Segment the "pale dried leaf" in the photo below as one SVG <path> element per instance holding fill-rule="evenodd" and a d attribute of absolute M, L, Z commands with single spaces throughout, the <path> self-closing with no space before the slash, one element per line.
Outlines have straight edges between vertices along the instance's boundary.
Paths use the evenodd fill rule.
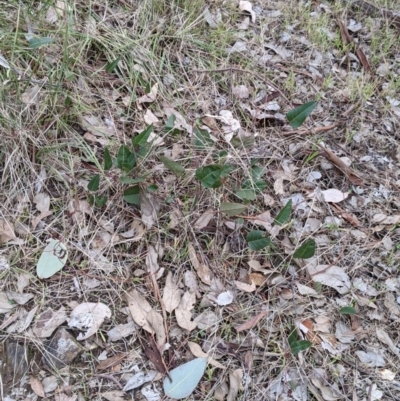
<path fill-rule="evenodd" d="M 39 95 L 38 97 L 40 90 L 40 86 L 38 85 L 33 86 L 33 87 L 26 89 L 21 98 L 23 103 L 28 104 L 26 105 L 38 104 L 39 100 Z"/>
<path fill-rule="evenodd" d="M 211 208 L 209 208 L 198 218 L 194 224 L 194 228 L 197 229 L 201 229 L 207 226 L 213 217 L 214 215 L 214 210 Z"/>
<path fill-rule="evenodd" d="M 160 203 L 158 199 L 152 194 L 141 192 L 140 199 L 140 205 L 142 221 L 146 228 L 149 229 L 153 226 L 154 223 L 157 219 L 157 213 L 160 208 Z"/>
<path fill-rule="evenodd" d="M 208 360 L 207 362 L 212 365 L 218 368 L 225 369 L 224 365 L 223 365 L 209 356 L 208 355 L 208 354 L 203 351 L 199 344 L 192 342 L 189 341 L 188 344 L 190 350 L 195 357 L 202 358 L 207 358 Z"/>
<path fill-rule="evenodd" d="M 178 325 L 182 328 L 191 331 L 197 326 L 197 323 L 192 320 L 192 315 L 191 311 L 193 308 L 196 301 L 196 297 L 195 293 L 193 293 L 186 291 L 183 295 L 179 305 L 175 310 L 175 313 Z"/>
<path fill-rule="evenodd" d="M 161 396 L 158 390 L 151 384 L 147 384 L 149 385 L 143 386 L 143 388 L 141 390 L 142 395 L 146 398 L 147 401 L 160 401 L 162 397 Z"/>
<path fill-rule="evenodd" d="M 167 312 L 171 313 L 179 306 L 181 298 L 181 291 L 178 286 L 176 282 L 173 278 L 172 272 L 168 272 L 165 285 L 163 292 L 163 297 L 162 297 L 165 309 Z"/>
<path fill-rule="evenodd" d="M 10 241 L 11 240 L 15 239 L 14 229 L 12 224 L 7 220 L 3 218 L 0 218 L 0 244 L 6 243 Z"/>
<path fill-rule="evenodd" d="M 128 391 L 132 390 L 141 386 L 145 383 L 153 380 L 157 374 L 157 371 L 149 371 L 145 373 L 143 372 L 139 372 L 134 375 L 128 380 L 123 389 L 123 391 Z"/>
<path fill-rule="evenodd" d="M 383 224 L 386 225 L 390 225 L 399 224 L 400 222 L 400 215 L 387 216 L 387 215 L 380 213 L 379 214 L 375 214 L 372 219 L 373 223 Z"/>
<path fill-rule="evenodd" d="M 194 320 L 196 323 L 197 327 L 201 330 L 207 330 L 210 328 L 212 328 L 218 324 L 219 320 L 215 313 L 213 311 L 207 310 L 195 318 Z"/>
<path fill-rule="evenodd" d="M 302 295 L 306 295 L 319 296 L 318 292 L 312 288 L 299 283 L 296 283 L 296 285 L 300 294 Z"/>
<path fill-rule="evenodd" d="M 154 331 L 147 319 L 148 314 L 152 311 L 152 307 L 144 297 L 136 290 L 132 290 L 132 291 L 128 293 L 126 297 L 128 304 L 129 310 L 135 323 L 142 327 L 147 331 L 152 334 L 154 334 Z"/>
<path fill-rule="evenodd" d="M 160 125 L 160 122 L 157 116 L 154 115 L 150 109 L 147 109 L 143 118 L 146 124 L 149 125 L 154 124 L 152 125 L 156 126 Z"/>
<path fill-rule="evenodd" d="M 324 200 L 329 203 L 338 203 L 344 200 L 348 197 L 348 192 L 344 193 L 341 191 L 333 188 L 325 190 L 320 192 L 322 195 Z"/>
<path fill-rule="evenodd" d="M 387 369 L 383 369 L 383 370 L 378 372 L 378 375 L 384 380 L 393 381 L 397 373 L 398 372 L 393 372 Z"/>
<path fill-rule="evenodd" d="M 77 340 L 80 341 L 88 338 L 92 335 L 95 334 L 106 318 L 111 318 L 111 312 L 110 308 L 106 305 L 102 303 L 88 303 L 81 303 L 72 310 L 68 324 L 69 327 L 84 331 L 86 330 L 85 334 L 81 333 L 78 335 Z"/>
<path fill-rule="evenodd" d="M 239 99 L 246 99 L 249 97 L 250 93 L 248 88 L 244 85 L 237 85 L 239 86 L 235 86 L 232 90 L 232 93 Z"/>
<path fill-rule="evenodd" d="M 101 397 L 107 400 L 108 401 L 126 401 L 125 397 L 126 393 L 123 391 L 117 390 L 113 390 L 115 391 L 104 392 L 106 393 L 101 393 Z"/>
<path fill-rule="evenodd" d="M 386 363 L 383 357 L 380 355 L 372 351 L 365 352 L 363 351 L 355 351 L 356 354 L 362 363 L 366 364 L 367 366 L 372 368 L 377 367 L 383 367 L 387 364 Z"/>
<path fill-rule="evenodd" d="M 40 397 L 45 398 L 45 394 L 44 390 L 43 385 L 39 379 L 33 376 L 31 376 L 29 382 L 30 385 L 33 391 L 36 395 Z"/>
<path fill-rule="evenodd" d="M 191 291 L 189 292 L 196 292 L 198 288 L 198 285 L 195 273 L 193 271 L 189 270 L 187 270 L 184 274 L 184 283 L 186 287 Z"/>
<path fill-rule="evenodd" d="M 60 309 L 55 312 L 50 308 L 47 309 L 38 316 L 36 320 L 33 328 L 33 332 L 37 337 L 41 338 L 45 338 L 51 336 L 55 329 L 57 328 L 67 320 L 67 314 L 64 307 L 60 307 Z"/>
<path fill-rule="evenodd" d="M 190 243 L 189 242 L 188 247 L 189 257 L 192 265 L 195 270 L 197 271 L 200 265 L 199 261 L 198 260 L 196 252 L 192 244 Z"/>
<path fill-rule="evenodd" d="M 239 332 L 251 329 L 257 325 L 260 320 L 266 316 L 267 316 L 268 312 L 264 311 L 262 311 L 252 318 L 240 325 L 235 327 L 235 329 L 238 333 Z"/>
<path fill-rule="evenodd" d="M 387 332 L 381 328 L 376 327 L 376 334 L 378 339 L 389 347 L 389 348 L 395 355 L 399 355 L 400 351 L 395 345 Z"/>
<path fill-rule="evenodd" d="M 43 213 L 45 213 L 49 211 L 50 207 L 50 197 L 48 194 L 44 193 L 39 193 L 34 197 L 33 201 L 36 205 L 37 210 L 38 210 Z"/>
<path fill-rule="evenodd" d="M 235 401 L 237 397 L 239 390 L 242 388 L 243 370 L 239 368 L 234 371 L 229 373 L 229 384 L 230 386 L 229 391 L 227 397 L 227 401 Z"/>
<path fill-rule="evenodd" d="M 147 269 L 150 274 L 156 274 L 159 270 L 158 258 L 158 254 L 154 247 L 150 245 L 149 244 L 148 251 L 146 258 L 146 263 Z"/>
<path fill-rule="evenodd" d="M 34 296 L 33 294 L 27 293 L 21 293 L 14 291 L 6 291 L 6 295 L 8 299 L 9 300 L 13 301 L 19 305 L 24 305 L 31 300 Z"/>
<path fill-rule="evenodd" d="M 345 294 L 350 290 L 351 286 L 349 277 L 345 271 L 341 267 L 328 265 L 319 265 L 312 268 L 312 263 L 308 263 L 307 268 L 308 272 L 314 282 L 319 282 L 323 284 L 333 288 L 341 294 Z"/>
<path fill-rule="evenodd" d="M 22 273 L 18 275 L 17 284 L 17 288 L 19 293 L 23 293 L 23 290 L 28 286 L 30 281 L 31 275 L 27 273 Z"/>
<path fill-rule="evenodd" d="M 45 18 L 47 22 L 52 23 L 52 24 L 57 22 L 58 20 L 58 16 L 57 12 L 53 6 L 49 7 L 46 13 L 46 18 Z"/>
<path fill-rule="evenodd" d="M 133 321 L 129 321 L 129 322 L 125 324 L 121 324 L 116 326 L 107 332 L 108 341 L 112 342 L 113 341 L 117 341 L 128 336 L 132 334 L 137 330 Z"/>
<path fill-rule="evenodd" d="M 0 292 L 0 313 L 6 313 L 12 309 L 16 306 L 16 304 L 10 301 L 10 300 L 5 292 Z"/>
<path fill-rule="evenodd" d="M 200 264 L 197 270 L 197 274 L 201 280 L 204 284 L 209 285 L 211 284 L 212 275 L 211 271 L 208 266 L 204 264 Z"/>
<path fill-rule="evenodd" d="M 354 339 L 355 338 L 355 334 L 344 322 L 340 321 L 339 321 L 337 322 L 336 323 L 336 330 L 335 334 L 337 339 L 341 342 L 345 344 L 351 343 Z"/>
<path fill-rule="evenodd" d="M 238 281 L 234 281 L 235 286 L 240 290 L 249 293 L 253 292 L 256 290 L 256 286 L 254 282 L 251 283 L 253 284 L 249 284 Z"/>

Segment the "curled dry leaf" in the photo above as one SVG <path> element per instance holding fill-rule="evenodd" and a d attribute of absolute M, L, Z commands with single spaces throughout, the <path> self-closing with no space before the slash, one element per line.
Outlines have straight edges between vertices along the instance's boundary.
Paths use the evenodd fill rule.
<path fill-rule="evenodd" d="M 191 331 L 198 325 L 192 320 L 192 315 L 191 311 L 193 308 L 196 301 L 196 297 L 195 293 L 190 292 L 186 291 L 183 295 L 179 305 L 175 310 L 175 313 L 178 325 L 182 328 Z"/>
<path fill-rule="evenodd" d="M 82 303 L 75 307 L 71 313 L 71 316 L 68 325 L 71 328 L 75 328 L 82 331 L 86 330 L 86 334 L 80 333 L 76 339 L 79 341 L 89 338 L 91 335 L 95 334 L 104 321 L 105 318 L 111 318 L 111 311 L 108 306 L 102 303 Z"/>
<path fill-rule="evenodd" d="M 139 98 L 138 101 L 139 104 L 144 103 L 151 103 L 155 101 L 157 95 L 158 89 L 158 83 L 156 83 L 151 89 L 149 93 Z"/>
<path fill-rule="evenodd" d="M 202 358 L 207 358 L 208 363 L 218 368 L 225 369 L 225 366 L 220 363 L 212 358 L 206 353 L 202 350 L 199 344 L 192 342 L 189 341 L 188 344 L 190 350 L 195 357 Z"/>
<path fill-rule="evenodd" d="M 172 272 L 168 272 L 166 279 L 166 283 L 163 291 L 163 295 L 162 299 L 164 304 L 165 310 L 169 313 L 171 313 L 179 306 L 181 298 L 181 291 L 178 286 L 176 282 L 173 278 Z"/>
<path fill-rule="evenodd" d="M 255 23 L 256 19 L 256 15 L 252 8 L 253 6 L 251 2 L 249 1 L 240 1 L 239 5 L 239 9 L 242 11 L 245 11 L 250 13 L 252 22 Z"/>

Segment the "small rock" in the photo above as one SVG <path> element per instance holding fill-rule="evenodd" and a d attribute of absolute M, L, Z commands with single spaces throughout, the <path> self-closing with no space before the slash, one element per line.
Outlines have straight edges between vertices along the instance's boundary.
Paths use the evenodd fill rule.
<path fill-rule="evenodd" d="M 82 347 L 77 343 L 72 335 L 66 330 L 62 328 L 57 331 L 53 338 L 45 343 L 46 352 L 43 358 L 45 364 L 52 369 L 59 369 L 70 364 L 82 351 Z"/>
<path fill-rule="evenodd" d="M 42 383 L 44 388 L 44 392 L 46 393 L 50 393 L 56 390 L 58 386 L 57 378 L 54 376 L 48 376 L 42 380 Z"/>

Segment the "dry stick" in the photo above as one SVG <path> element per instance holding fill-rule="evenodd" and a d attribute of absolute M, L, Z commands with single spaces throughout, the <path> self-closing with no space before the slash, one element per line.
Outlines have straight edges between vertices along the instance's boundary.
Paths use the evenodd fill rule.
<path fill-rule="evenodd" d="M 293 104 L 278 87 L 274 85 L 271 81 L 266 78 L 261 77 L 258 73 L 253 71 L 232 67 L 230 68 L 215 69 L 195 70 L 192 71 L 196 72 L 230 72 L 234 71 L 239 72 L 252 74 L 253 75 L 257 78 L 262 81 L 264 81 L 276 91 L 290 104 Z"/>

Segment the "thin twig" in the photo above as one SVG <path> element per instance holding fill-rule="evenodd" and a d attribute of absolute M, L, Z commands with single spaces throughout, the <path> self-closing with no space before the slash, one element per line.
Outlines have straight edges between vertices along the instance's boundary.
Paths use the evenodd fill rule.
<path fill-rule="evenodd" d="M 104 374 L 94 374 L 93 376 L 107 379 L 112 381 L 117 385 L 120 390 L 123 390 L 123 386 L 120 384 L 116 378 L 110 375 Z"/>

